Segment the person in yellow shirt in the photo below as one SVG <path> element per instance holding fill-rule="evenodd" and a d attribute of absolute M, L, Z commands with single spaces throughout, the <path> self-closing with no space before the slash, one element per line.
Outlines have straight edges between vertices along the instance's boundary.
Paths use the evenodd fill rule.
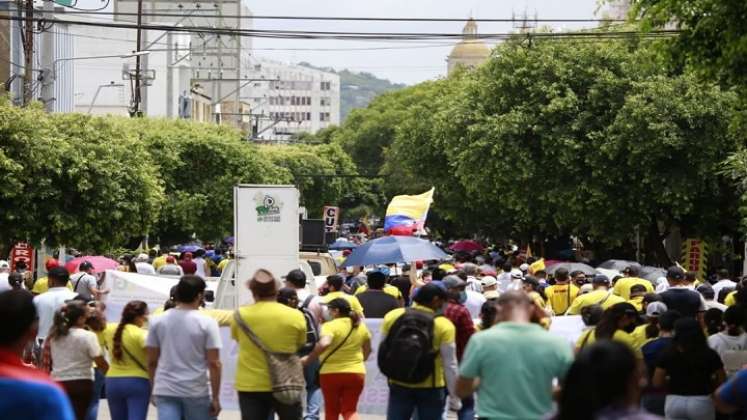
<path fill-rule="evenodd" d="M 530 275 L 528 275 L 523 278 L 522 283 L 523 291 L 527 294 L 537 307 L 544 310 L 546 308 L 546 304 L 544 299 L 538 291 L 539 287 L 539 282 L 537 278 Z"/>
<path fill-rule="evenodd" d="M 47 292 L 49 288 L 48 281 L 48 277 L 44 276 L 36 280 L 33 285 L 31 292 L 34 295 L 38 295 Z M 45 263 L 45 267 L 47 272 L 52 269 L 60 266 L 59 261 L 53 258 L 49 258 Z M 66 286 L 72 291 L 72 285 L 69 281 Z"/>
<path fill-rule="evenodd" d="M 371 334 L 356 312 L 352 310 L 349 302 L 342 298 L 337 298 L 329 302 L 328 306 L 332 319 L 321 326 L 320 338 L 314 349 L 304 360 L 304 366 L 320 357 L 319 380 L 324 399 L 325 419 L 337 419 L 341 416 L 345 419 L 356 419 L 358 401 L 365 384 L 365 368 L 364 364 L 371 352 Z"/>
<path fill-rule="evenodd" d="M 554 273 L 556 284 L 545 288 L 545 295 L 547 299 L 547 309 L 556 315 L 563 315 L 568 309 L 579 294 L 579 289 L 576 285 L 570 284 L 570 277 L 567 269 L 563 268 L 559 268 Z"/>
<path fill-rule="evenodd" d="M 148 307 L 145 302 L 136 300 L 126 304 L 122 312 L 121 320 L 118 324 L 110 323 L 104 331 L 105 346 L 108 350 L 110 366 L 105 379 L 107 399 L 112 420 L 143 419 L 147 417 L 148 406 L 150 401 L 150 382 L 147 367 L 147 358 L 145 346 L 146 332 L 143 328 L 148 316 Z"/>
<path fill-rule="evenodd" d="M 615 294 L 626 300 L 630 300 L 630 288 L 635 285 L 639 284 L 644 286 L 647 293 L 653 293 L 654 289 L 652 283 L 649 281 L 638 277 L 638 268 L 635 266 L 630 266 L 623 271 L 624 277 L 617 280 L 614 285 L 613 290 Z"/>
<path fill-rule="evenodd" d="M 627 301 L 633 305 L 640 314 L 645 310 L 644 299 L 647 293 L 645 286 L 641 284 L 636 284 L 630 287 L 630 293 L 629 298 Z"/>
<path fill-rule="evenodd" d="M 223 259 L 219 262 L 217 267 L 219 272 L 222 273 L 228 264 L 233 260 L 232 255 L 231 253 L 226 253 L 226 254 Z"/>
<path fill-rule="evenodd" d="M 401 291 L 396 287 L 390 284 L 385 284 L 382 289 L 383 292 L 393 297 L 402 303 L 403 301 L 403 297 Z M 368 290 L 368 285 L 362 285 L 356 289 L 354 295 L 358 295 Z"/>
<path fill-rule="evenodd" d="M 412 308 L 401 308 L 393 310 L 386 314 L 381 327 L 382 343 L 378 360 L 386 360 L 389 367 L 421 362 L 427 359 L 421 354 L 415 355 L 396 346 L 398 333 L 403 327 L 405 319 L 400 323 L 396 322 L 407 314 L 409 321 L 427 316 L 433 318 L 432 329 L 433 346 L 432 350 L 435 356 L 432 360 L 433 370 L 424 380 L 416 382 L 404 380 L 400 375 L 408 372 L 386 372 L 386 367 L 382 370 L 389 378 L 389 390 L 387 419 L 409 419 L 416 407 L 420 419 L 441 419 L 445 409 L 445 395 L 444 388 L 447 388 L 452 400 L 460 401 L 455 392 L 455 383 L 457 376 L 457 366 L 455 340 L 455 326 L 448 318 L 434 315 L 446 304 L 448 298 L 446 290 L 437 284 L 428 283 L 418 289 L 413 298 L 414 304 Z M 396 376 L 403 380 L 392 379 Z"/>
<path fill-rule="evenodd" d="M 321 309 L 321 317 L 316 319 L 330 320 L 328 311 L 326 310 L 326 306 L 333 300 L 337 298 L 342 298 L 348 301 L 351 306 L 352 310 L 359 314 L 361 316 L 363 316 L 363 308 L 357 298 L 342 291 L 343 290 L 344 280 L 340 275 L 332 275 L 327 277 L 326 284 L 330 291 L 320 299 Z"/>
<path fill-rule="evenodd" d="M 667 306 L 662 302 L 657 301 L 649 303 L 646 307 L 646 323 L 638 326 L 635 329 L 630 335 L 634 340 L 634 344 L 637 348 L 641 349 L 644 345 L 658 337 L 659 333 L 658 320 L 660 315 L 667 311 Z"/>
<path fill-rule="evenodd" d="M 167 263 L 166 259 L 169 255 L 168 249 L 164 248 L 162 248 L 158 251 L 159 255 L 155 258 L 153 260 L 152 265 L 156 272 Z"/>
<path fill-rule="evenodd" d="M 618 303 L 625 302 L 624 298 L 614 295 L 612 291 L 608 289 L 609 285 L 609 279 L 603 275 L 595 275 L 592 280 L 593 291 L 585 294 L 579 295 L 574 299 L 570 307 L 565 314 L 568 315 L 580 315 L 583 308 L 593 305 L 601 305 L 602 309 L 606 309 Z"/>
<path fill-rule="evenodd" d="M 250 305 L 240 307 L 235 313 L 231 328 L 231 335 L 238 343 L 239 352 L 236 373 L 235 386 L 239 396 L 239 406 L 243 418 L 258 419 L 267 419 L 273 410 L 281 420 L 302 418 L 302 401 L 295 404 L 284 404 L 273 397 L 269 369 L 265 354 L 252 340 L 245 329 L 250 329 L 264 347 L 273 352 L 288 353 L 296 353 L 306 344 L 306 323 L 303 313 L 298 310 L 277 302 L 277 281 L 268 270 L 258 270 L 248 284 L 255 303 Z"/>
<path fill-rule="evenodd" d="M 629 347 L 635 354 L 638 359 L 642 362 L 642 354 L 640 348 L 636 347 L 635 340 L 626 330 L 635 323 L 638 313 L 632 305 L 626 302 L 622 302 L 614 305 L 608 309 L 604 311 L 600 320 L 595 327 L 584 332 L 579 338 L 576 344 L 576 350 L 577 352 L 598 340 L 605 339 L 610 339 L 621 342 Z"/>

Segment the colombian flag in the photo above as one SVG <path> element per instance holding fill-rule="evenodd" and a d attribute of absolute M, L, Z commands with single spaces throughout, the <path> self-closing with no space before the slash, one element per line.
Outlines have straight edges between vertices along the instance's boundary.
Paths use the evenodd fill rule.
<path fill-rule="evenodd" d="M 394 197 L 387 208 L 384 226 L 385 233 L 403 233 L 407 232 L 411 234 L 423 228 L 430 205 L 433 200 L 434 187 L 428 191 L 419 195 L 400 195 Z"/>

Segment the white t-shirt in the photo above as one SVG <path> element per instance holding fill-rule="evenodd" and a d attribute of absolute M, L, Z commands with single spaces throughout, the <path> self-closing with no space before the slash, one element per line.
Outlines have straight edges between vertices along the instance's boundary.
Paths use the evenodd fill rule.
<path fill-rule="evenodd" d="M 196 275 L 203 278 L 207 277 L 206 270 L 206 262 L 204 258 L 200 257 L 192 259 L 195 263 L 197 268 L 195 274 Z"/>
<path fill-rule="evenodd" d="M 71 276 L 70 281 L 73 287 L 73 291 L 78 294 L 82 297 L 87 300 L 93 300 L 94 297 L 91 291 L 92 288 L 97 288 L 97 281 L 95 276 L 88 274 L 84 272 L 80 272 L 75 274 L 76 275 Z"/>
<path fill-rule="evenodd" d="M 714 295 L 716 300 L 718 300 L 719 295 L 720 291 L 724 288 L 736 288 L 737 284 L 737 283 L 729 279 L 722 279 L 715 283 L 712 287 L 714 291 L 715 295 Z"/>
<path fill-rule="evenodd" d="M 52 368 L 51 377 L 59 381 L 84 380 L 94 380 L 94 375 L 92 364 L 93 360 L 102 354 L 97 337 L 95 333 L 79 328 L 71 328 L 66 336 L 58 337 L 50 342 L 52 362 Z"/>
<path fill-rule="evenodd" d="M 159 348 L 160 352 L 153 391 L 153 395 L 162 396 L 185 397 L 204 397 L 209 395 L 208 379 L 207 349 L 218 349 L 222 348 L 219 328 L 216 320 L 201 314 L 196 310 L 173 308 L 156 317 L 152 318 L 146 342 L 146 347 Z"/>
<path fill-rule="evenodd" d="M 33 298 L 33 302 L 36 307 L 39 320 L 39 326 L 37 338 L 42 339 L 46 337 L 53 324 L 54 316 L 55 312 L 60 309 L 65 302 L 76 297 L 78 295 L 66 287 L 52 287 L 45 293 L 38 295 Z"/>
<path fill-rule="evenodd" d="M 466 290 L 467 299 L 464 303 L 464 305 L 468 310 L 470 314 L 473 319 L 478 318 L 480 314 L 482 305 L 486 302 L 486 298 L 481 293 L 475 292 L 471 290 Z"/>
<path fill-rule="evenodd" d="M 721 356 L 722 356 L 724 352 L 731 351 L 742 351 L 747 350 L 747 333 L 743 333 L 737 336 L 732 336 L 722 332 L 709 336 L 708 339 L 708 345 Z"/>
<path fill-rule="evenodd" d="M 12 288 L 9 283 L 8 278 L 9 274 L 7 273 L 0 273 L 0 292 L 1 292 L 13 289 Z"/>
<path fill-rule="evenodd" d="M 137 262 L 135 263 L 136 269 L 138 274 L 151 275 L 156 275 L 156 271 L 152 265 L 146 262 Z"/>

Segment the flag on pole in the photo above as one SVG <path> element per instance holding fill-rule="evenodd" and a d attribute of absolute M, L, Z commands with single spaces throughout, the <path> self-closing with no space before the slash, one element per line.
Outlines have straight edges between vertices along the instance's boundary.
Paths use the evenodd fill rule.
<path fill-rule="evenodd" d="M 400 195 L 394 197 L 387 208 L 384 226 L 384 231 L 387 233 L 400 232 L 398 233 L 410 232 L 410 234 L 423 229 L 431 203 L 433 200 L 434 187 L 422 194 L 416 195 Z"/>

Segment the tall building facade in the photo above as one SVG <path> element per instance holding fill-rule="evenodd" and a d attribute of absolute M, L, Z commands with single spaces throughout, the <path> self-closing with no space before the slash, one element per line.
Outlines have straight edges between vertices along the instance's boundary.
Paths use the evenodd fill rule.
<path fill-rule="evenodd" d="M 447 58 L 447 72 L 450 74 L 459 67 L 473 68 L 478 66 L 487 60 L 490 55 L 490 49 L 484 41 L 479 38 L 477 24 L 473 18 L 470 18 L 465 25 L 462 32 L 463 38 L 460 42 L 455 45 Z"/>

